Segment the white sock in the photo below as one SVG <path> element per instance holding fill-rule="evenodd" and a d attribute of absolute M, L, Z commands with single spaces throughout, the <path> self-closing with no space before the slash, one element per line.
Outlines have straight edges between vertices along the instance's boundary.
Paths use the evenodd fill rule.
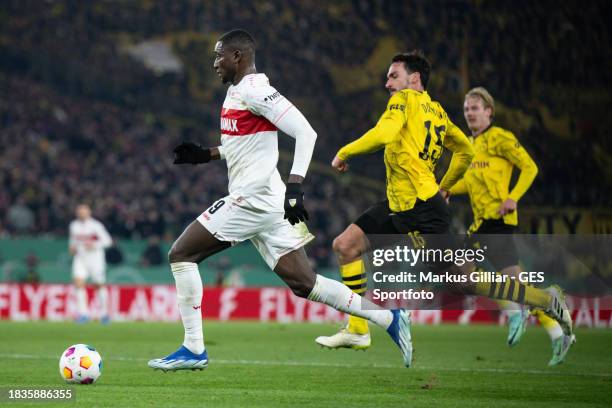
<path fill-rule="evenodd" d="M 205 350 L 202 326 L 201 304 L 203 292 L 203 287 L 197 264 L 190 262 L 179 262 L 170 264 L 175 280 L 179 310 L 182 320 L 185 332 L 184 342 L 183 345 L 195 354 L 201 354 Z"/>
<path fill-rule="evenodd" d="M 106 287 L 107 286 L 100 286 L 98 289 L 98 295 L 99 305 L 101 312 L 101 317 L 108 316 L 109 313 L 108 308 L 108 291 Z"/>
<path fill-rule="evenodd" d="M 85 287 L 77 287 L 76 289 L 77 311 L 79 316 L 88 316 L 87 295 L 87 293 Z"/>
<path fill-rule="evenodd" d="M 558 338 L 563 336 L 563 331 L 560 325 L 558 323 L 554 325 L 550 325 L 549 327 L 544 327 L 547 332 L 552 342 Z"/>
<path fill-rule="evenodd" d="M 323 303 L 343 312 L 366 319 L 376 324 L 384 329 L 388 328 L 394 318 L 391 311 L 383 309 L 368 300 L 353 292 L 341 282 L 326 278 L 317 274 L 315 285 L 308 297 L 309 300 Z"/>

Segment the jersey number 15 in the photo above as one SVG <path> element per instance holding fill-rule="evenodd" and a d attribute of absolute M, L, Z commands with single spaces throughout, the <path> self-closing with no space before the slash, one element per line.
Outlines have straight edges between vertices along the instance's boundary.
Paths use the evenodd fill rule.
<path fill-rule="evenodd" d="M 430 160 L 434 167 L 442 153 L 442 139 L 443 133 L 446 129 L 444 125 L 440 126 L 434 126 L 434 129 L 436 136 L 435 144 L 439 146 L 439 148 L 430 150 L 431 138 L 432 138 L 431 131 L 431 121 L 425 121 L 424 124 L 427 132 L 426 136 L 423 150 L 419 153 L 419 157 L 423 160 Z"/>

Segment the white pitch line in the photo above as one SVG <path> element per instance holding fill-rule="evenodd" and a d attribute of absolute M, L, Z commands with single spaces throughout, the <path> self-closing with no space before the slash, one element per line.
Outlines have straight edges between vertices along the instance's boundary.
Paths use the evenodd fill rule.
<path fill-rule="evenodd" d="M 323 362 L 291 361 L 246 360 L 242 359 L 235 360 L 221 359 L 210 359 L 211 364 L 233 365 L 285 366 L 318 367 L 359 368 L 383 368 L 402 369 L 402 365 L 382 364 L 377 363 L 371 364 L 328 363 Z M 411 371 L 424 370 L 471 373 L 469 372 L 482 373 L 517 374 L 552 375 L 557 376 L 570 376 L 589 377 L 608 378 L 612 377 L 612 373 L 561 372 L 530 369 L 522 370 L 514 369 L 480 368 L 451 368 L 419 365 L 408 369 Z M 25 354 L 0 354 L 0 358 L 15 359 L 57 359 L 57 356 Z M 149 361 L 148 359 L 123 356 L 112 356 L 104 360 L 143 362 Z"/>

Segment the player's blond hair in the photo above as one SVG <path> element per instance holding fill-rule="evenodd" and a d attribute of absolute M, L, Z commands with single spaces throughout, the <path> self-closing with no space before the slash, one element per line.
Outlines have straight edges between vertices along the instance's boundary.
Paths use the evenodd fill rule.
<path fill-rule="evenodd" d="M 494 100 L 490 93 L 483 87 L 477 87 L 472 89 L 466 94 L 465 98 L 472 97 L 476 97 L 482 100 L 484 108 L 490 108 L 492 113 L 491 114 L 491 118 L 493 118 L 495 114 L 495 105 Z"/>

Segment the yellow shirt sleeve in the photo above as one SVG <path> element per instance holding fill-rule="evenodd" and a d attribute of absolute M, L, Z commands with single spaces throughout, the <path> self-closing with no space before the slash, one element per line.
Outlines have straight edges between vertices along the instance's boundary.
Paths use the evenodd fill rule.
<path fill-rule="evenodd" d="M 449 190 L 461 179 L 471 163 L 474 156 L 474 151 L 472 145 L 467 137 L 458 127 L 449 120 L 447 122 L 447 129 L 443 144 L 446 148 L 453 152 L 452 158 L 446 173 L 440 183 L 440 189 Z"/>
<path fill-rule="evenodd" d="M 400 130 L 404 127 L 406 119 L 406 111 L 407 107 L 406 100 L 406 96 L 399 92 L 390 97 L 386 110 L 377 123 L 375 127 L 371 129 L 358 139 L 344 146 L 338 151 L 337 156 L 342 160 L 347 160 L 351 157 L 374 152 L 383 148 L 388 144 L 392 143 L 400 134 Z"/>
<path fill-rule="evenodd" d="M 467 185 L 464 179 L 462 178 L 450 188 L 449 192 L 453 195 L 468 194 Z"/>
<path fill-rule="evenodd" d="M 508 197 L 518 202 L 530 187 L 539 171 L 537 166 L 529 154 L 520 144 L 514 135 L 510 132 L 505 132 L 499 136 L 499 140 L 495 147 L 496 154 L 505 158 L 515 165 L 520 171 L 519 177 L 514 187 Z"/>

